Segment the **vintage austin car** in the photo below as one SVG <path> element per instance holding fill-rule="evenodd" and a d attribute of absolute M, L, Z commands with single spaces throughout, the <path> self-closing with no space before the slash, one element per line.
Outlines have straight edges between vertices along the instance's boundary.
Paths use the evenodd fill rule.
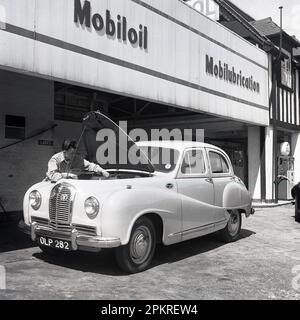
<path fill-rule="evenodd" d="M 163 141 L 139 142 L 135 144 L 131 141 L 130 146 L 135 148 L 146 158 L 146 162 L 139 164 L 117 164 L 105 167 L 110 171 L 110 177 L 106 179 L 100 176 L 82 173 L 77 174 L 76 179 L 62 179 L 55 183 L 45 180 L 32 186 L 26 193 L 24 199 L 24 222 L 20 224 L 23 231 L 28 233 L 46 254 L 74 250 L 99 251 L 103 248 L 114 248 L 118 265 L 127 272 L 132 273 L 142 271 L 149 267 L 154 254 L 157 242 L 169 245 L 218 231 L 223 240 L 227 242 L 234 241 L 239 237 L 243 213 L 247 217 L 253 212 L 250 195 L 242 181 L 235 176 L 228 156 L 219 148 L 208 144 L 195 142 Z M 91 112 L 83 120 L 87 153 L 90 160 L 96 161 L 96 151 L 98 146 L 96 140 L 97 131 L 101 128 L 110 126 L 115 132 L 119 130 L 116 124 L 99 112 Z M 160 159 L 162 152 L 170 151 L 169 163 L 162 163 Z"/>

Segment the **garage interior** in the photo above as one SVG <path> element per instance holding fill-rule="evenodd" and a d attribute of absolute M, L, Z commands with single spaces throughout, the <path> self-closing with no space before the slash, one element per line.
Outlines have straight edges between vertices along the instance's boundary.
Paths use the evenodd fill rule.
<path fill-rule="evenodd" d="M 247 144 L 248 127 L 246 123 L 221 118 L 211 115 L 157 103 L 134 98 L 132 97 L 81 87 L 55 81 L 54 120 L 74 122 L 81 123 L 84 114 L 92 110 L 99 110 L 116 122 L 123 121 L 127 121 L 129 130 L 134 128 L 153 129 L 160 129 L 164 128 L 171 129 L 177 128 L 182 129 L 204 129 L 204 142 L 213 144 L 220 147 L 226 151 L 230 158 L 236 175 L 240 177 L 248 186 L 248 167 Z M 196 139 L 194 135 L 192 140 Z"/>

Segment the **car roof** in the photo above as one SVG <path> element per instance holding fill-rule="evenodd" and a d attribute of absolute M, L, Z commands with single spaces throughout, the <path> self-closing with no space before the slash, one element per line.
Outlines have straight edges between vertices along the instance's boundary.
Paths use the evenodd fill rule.
<path fill-rule="evenodd" d="M 207 143 L 201 142 L 190 141 L 172 140 L 167 140 L 161 141 L 157 140 L 153 140 L 151 141 L 142 141 L 136 142 L 137 146 L 161 147 L 176 149 L 181 151 L 186 149 L 189 148 L 212 148 L 221 151 L 225 152 L 224 151 L 218 147 L 215 146 Z"/>

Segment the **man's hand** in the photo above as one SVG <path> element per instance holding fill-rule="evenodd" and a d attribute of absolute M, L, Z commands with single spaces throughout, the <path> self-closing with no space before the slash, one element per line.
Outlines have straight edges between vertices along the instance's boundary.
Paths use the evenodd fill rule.
<path fill-rule="evenodd" d="M 109 172 L 105 171 L 107 170 L 102 170 L 102 175 L 106 178 L 108 178 L 110 176 Z"/>
<path fill-rule="evenodd" d="M 56 182 L 64 177 L 63 176 L 61 173 L 57 172 L 53 174 L 51 178 L 51 182 Z"/>
<path fill-rule="evenodd" d="M 109 174 L 106 170 L 102 169 L 99 165 L 95 171 L 97 173 L 101 174 L 106 178 L 110 177 L 109 176 Z"/>

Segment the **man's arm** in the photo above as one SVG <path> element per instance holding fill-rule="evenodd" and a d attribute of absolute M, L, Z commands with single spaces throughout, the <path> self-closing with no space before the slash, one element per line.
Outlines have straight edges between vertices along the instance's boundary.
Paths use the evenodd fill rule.
<path fill-rule="evenodd" d="M 58 162 L 56 155 L 55 155 L 49 160 L 48 165 L 48 172 L 47 170 L 46 176 L 52 181 L 56 181 L 62 178 L 62 176 L 60 172 L 59 173 Z"/>
<path fill-rule="evenodd" d="M 88 161 L 84 159 L 84 169 L 91 172 L 101 173 L 105 178 L 109 177 L 109 173 L 98 165 L 94 163 Z"/>

